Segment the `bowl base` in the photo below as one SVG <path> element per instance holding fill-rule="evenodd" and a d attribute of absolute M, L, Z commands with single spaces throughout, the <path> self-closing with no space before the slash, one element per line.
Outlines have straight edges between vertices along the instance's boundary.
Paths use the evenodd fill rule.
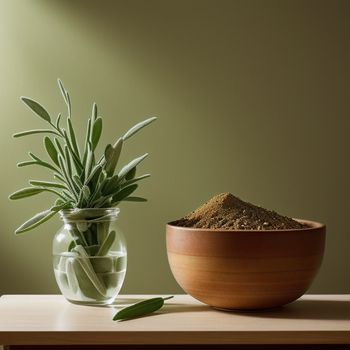
<path fill-rule="evenodd" d="M 266 312 L 270 312 L 278 310 L 283 308 L 285 306 L 283 305 L 279 306 L 278 306 L 263 308 L 253 308 L 249 309 L 245 308 L 226 308 L 211 306 L 214 309 L 220 311 L 236 313 L 251 313 L 262 312 L 260 313 Z"/>

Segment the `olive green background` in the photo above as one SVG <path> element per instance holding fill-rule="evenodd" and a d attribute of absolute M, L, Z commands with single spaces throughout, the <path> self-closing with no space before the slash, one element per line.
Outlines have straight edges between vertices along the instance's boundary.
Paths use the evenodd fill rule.
<path fill-rule="evenodd" d="M 112 142 L 135 123 L 149 116 L 158 116 L 159 120 L 127 143 L 123 157 L 124 162 L 147 151 L 151 154 L 138 171 L 152 173 L 137 192 L 150 200 L 145 204 L 122 204 L 120 222 L 128 241 L 129 265 L 123 293 L 174 293 L 182 291 L 172 277 L 167 263 L 165 245 L 165 223 L 187 213 L 217 193 L 229 191 L 244 199 L 290 216 L 317 220 L 327 224 L 328 231 L 326 252 L 322 268 L 310 291 L 317 293 L 350 293 L 350 234 L 349 229 L 350 69 L 350 1 L 232 1 L 218 0 L 78 1 L 2 0 L 0 15 L 1 188 L 0 293 L 57 293 L 51 265 L 51 240 L 60 223 L 58 217 L 30 233 L 15 237 L 13 233 L 16 227 L 35 213 L 46 208 L 52 199 L 50 195 L 43 195 L 16 202 L 7 201 L 8 193 L 26 185 L 28 178 L 46 179 L 46 172 L 32 167 L 16 169 L 16 161 L 25 160 L 29 150 L 43 156 L 41 135 L 14 140 L 10 136 L 17 131 L 44 126 L 43 122 L 19 102 L 19 95 L 25 95 L 37 99 L 55 116 L 65 107 L 56 84 L 56 78 L 60 77 L 71 94 L 75 125 L 81 137 L 93 102 L 97 102 L 104 121 L 103 143 Z"/>

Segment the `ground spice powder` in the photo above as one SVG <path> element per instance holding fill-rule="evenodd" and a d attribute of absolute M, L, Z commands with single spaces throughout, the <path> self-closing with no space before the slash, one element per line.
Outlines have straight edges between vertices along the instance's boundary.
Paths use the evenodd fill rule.
<path fill-rule="evenodd" d="M 207 202 L 191 213 L 183 218 L 172 223 L 173 225 L 187 227 L 213 229 L 244 230 L 269 230 L 292 229 L 299 229 L 306 226 L 288 217 L 241 200 L 230 193 L 223 193 L 215 196 Z"/>

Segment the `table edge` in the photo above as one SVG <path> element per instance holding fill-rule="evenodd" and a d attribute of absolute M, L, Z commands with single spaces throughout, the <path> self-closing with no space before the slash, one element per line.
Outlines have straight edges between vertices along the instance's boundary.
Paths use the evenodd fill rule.
<path fill-rule="evenodd" d="M 155 345 L 159 344 L 166 345 L 195 344 L 201 345 L 208 344 L 223 344 L 238 345 L 247 344 L 251 345 L 264 344 L 350 344 L 350 331 L 241 331 L 234 332 L 230 331 L 211 331 L 207 332 L 189 331 L 163 331 L 153 332 L 141 331 L 137 332 L 129 331 L 114 332 L 114 331 L 81 332 L 69 331 L 51 332 L 40 331 L 14 332 L 7 331 L 5 332 L 0 332 L 0 344 L 13 345 L 85 345 L 90 344 L 94 345 L 98 344 L 103 345 L 113 344 L 128 345 L 137 345 L 142 344 Z"/>

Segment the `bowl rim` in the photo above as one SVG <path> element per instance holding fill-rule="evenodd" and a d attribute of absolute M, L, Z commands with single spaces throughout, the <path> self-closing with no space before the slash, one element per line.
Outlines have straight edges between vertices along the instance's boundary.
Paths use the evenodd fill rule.
<path fill-rule="evenodd" d="M 247 233 L 257 232 L 262 233 L 272 233 L 291 232 L 295 231 L 299 232 L 312 231 L 326 228 L 325 224 L 315 221 L 296 218 L 292 219 L 298 222 L 309 226 L 304 228 L 286 229 L 271 229 L 267 230 L 247 229 L 240 230 L 234 229 L 217 229 L 199 228 L 189 227 L 177 226 L 173 224 L 175 221 L 168 222 L 165 227 L 173 228 L 177 230 L 184 231 L 190 231 L 194 232 L 199 231 L 212 232 L 216 232 Z"/>

